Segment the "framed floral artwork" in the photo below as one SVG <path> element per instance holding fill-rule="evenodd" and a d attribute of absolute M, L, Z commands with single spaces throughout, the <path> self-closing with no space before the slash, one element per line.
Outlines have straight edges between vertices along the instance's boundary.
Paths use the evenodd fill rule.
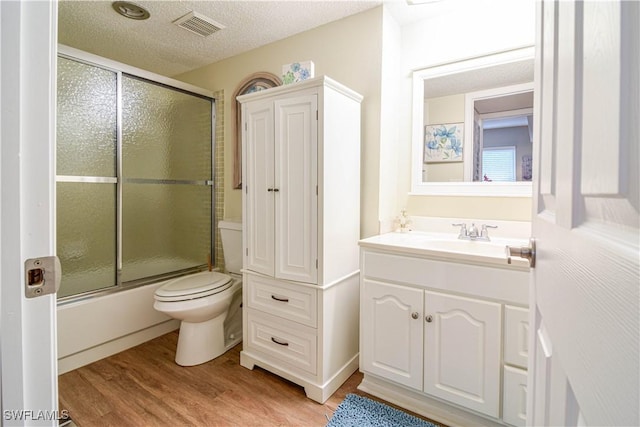
<path fill-rule="evenodd" d="M 240 124 L 241 120 L 241 113 L 240 104 L 237 100 L 238 96 L 247 94 L 263 90 L 282 85 L 282 80 L 274 74 L 266 72 L 259 72 L 249 76 L 240 83 L 233 95 L 232 113 L 235 117 L 235 127 L 233 135 L 235 139 L 233 143 L 234 151 L 234 161 L 233 188 L 238 189 L 242 188 L 242 151 L 241 128 Z"/>
<path fill-rule="evenodd" d="M 425 125 L 424 152 L 424 163 L 441 162 L 458 162 L 463 161 L 462 152 L 463 154 L 463 135 L 464 123 L 454 123 L 450 124 Z"/>
<path fill-rule="evenodd" d="M 302 62 L 296 62 L 288 64 L 283 65 L 282 72 L 282 78 L 283 84 L 289 84 L 298 82 L 306 80 L 314 77 L 314 65 L 313 61 L 304 61 Z"/>

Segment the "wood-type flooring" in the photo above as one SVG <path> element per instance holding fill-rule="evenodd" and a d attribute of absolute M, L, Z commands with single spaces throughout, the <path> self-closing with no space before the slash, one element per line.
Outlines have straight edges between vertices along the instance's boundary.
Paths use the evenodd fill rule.
<path fill-rule="evenodd" d="M 198 366 L 180 367 L 174 361 L 178 332 L 174 331 L 138 346 L 59 376 L 59 410 L 67 410 L 77 427 L 108 426 L 121 427 L 136 426 L 324 426 L 346 394 L 353 393 L 379 400 L 356 389 L 363 375 L 357 371 L 323 405 L 306 398 L 303 388 L 257 367 L 253 371 L 239 365 L 240 344 L 214 360 Z"/>

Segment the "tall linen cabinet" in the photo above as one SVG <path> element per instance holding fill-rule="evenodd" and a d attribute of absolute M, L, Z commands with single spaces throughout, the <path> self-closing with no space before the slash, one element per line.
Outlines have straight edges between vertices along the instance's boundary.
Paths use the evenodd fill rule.
<path fill-rule="evenodd" d="M 360 107 L 362 96 L 325 76 L 293 84 L 269 89 L 238 97 L 241 104 L 244 260 L 243 265 L 243 348 L 240 361 L 242 366 L 252 369 L 257 365 L 304 387 L 306 396 L 322 404 L 358 367 L 359 315 L 360 164 Z"/>

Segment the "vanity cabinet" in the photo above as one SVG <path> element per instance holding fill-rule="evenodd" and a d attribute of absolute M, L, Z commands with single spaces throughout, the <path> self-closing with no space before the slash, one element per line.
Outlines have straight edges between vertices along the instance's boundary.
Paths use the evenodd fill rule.
<path fill-rule="evenodd" d="M 251 369 L 257 365 L 304 387 L 308 397 L 322 403 L 358 368 L 358 340 L 360 195 L 360 95 L 325 76 L 298 83 L 269 89 L 238 97 L 242 113 L 243 173 L 243 299 L 244 341 L 240 364 Z"/>
<path fill-rule="evenodd" d="M 498 424 L 524 425 L 526 414 L 528 272 L 524 269 L 503 268 L 483 266 L 479 263 L 458 262 L 421 255 L 419 250 L 399 253 L 365 242 L 361 242 L 361 366 L 364 376 L 360 389 L 446 424 Z"/>
<path fill-rule="evenodd" d="M 494 417 L 499 417 L 500 363 L 500 339 L 501 305 L 496 303 L 378 282 L 364 279 L 363 283 L 362 308 L 363 370 L 375 373 L 396 382 Z"/>

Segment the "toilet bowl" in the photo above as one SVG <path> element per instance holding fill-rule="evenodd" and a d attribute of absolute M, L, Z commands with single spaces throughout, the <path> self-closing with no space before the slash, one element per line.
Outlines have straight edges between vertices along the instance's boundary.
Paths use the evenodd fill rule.
<path fill-rule="evenodd" d="M 178 365 L 185 366 L 197 365 L 216 358 L 241 341 L 242 337 L 241 313 L 242 293 L 242 283 L 240 274 L 242 241 L 240 222 L 220 221 L 219 226 L 221 233 L 223 249 L 225 253 L 225 262 L 229 275 L 214 271 L 206 271 L 172 279 L 157 289 L 154 295 L 154 309 L 181 321 L 175 360 Z M 241 254 L 233 254 L 234 250 Z"/>

